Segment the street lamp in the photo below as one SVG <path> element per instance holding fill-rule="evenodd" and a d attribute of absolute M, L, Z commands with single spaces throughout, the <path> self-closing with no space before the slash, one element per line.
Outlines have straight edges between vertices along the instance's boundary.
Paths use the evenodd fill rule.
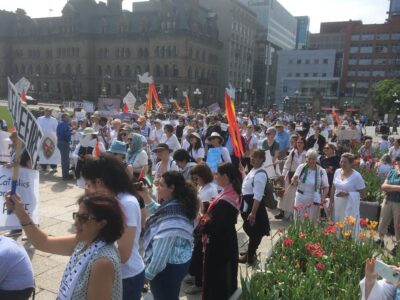
<path fill-rule="evenodd" d="M 355 93 L 356 84 L 354 83 L 352 83 L 351 87 L 352 85 L 352 101 L 354 101 Z"/>
<path fill-rule="evenodd" d="M 265 83 L 265 88 L 264 103 L 264 109 L 267 109 L 268 105 L 268 101 L 269 87 L 269 83 L 267 80 Z"/>
<path fill-rule="evenodd" d="M 290 100 L 289 96 L 287 96 L 284 98 L 283 105 L 283 110 L 285 111 L 286 104 L 287 106 L 289 104 L 289 100 Z"/>
<path fill-rule="evenodd" d="M 295 107 L 296 111 L 295 111 L 297 114 L 298 110 L 298 97 L 300 93 L 297 89 L 295 92 Z"/>
<path fill-rule="evenodd" d="M 199 107 L 202 107 L 203 103 L 202 99 L 200 98 L 202 94 L 202 92 L 198 89 L 200 88 L 196 88 L 194 92 L 193 93 L 195 96 L 196 102 L 198 102 Z"/>
<path fill-rule="evenodd" d="M 111 76 L 109 74 L 105 74 L 102 78 L 102 95 L 104 98 L 107 94 L 107 89 L 105 85 L 105 81 L 107 78 L 107 80 L 111 79 Z"/>

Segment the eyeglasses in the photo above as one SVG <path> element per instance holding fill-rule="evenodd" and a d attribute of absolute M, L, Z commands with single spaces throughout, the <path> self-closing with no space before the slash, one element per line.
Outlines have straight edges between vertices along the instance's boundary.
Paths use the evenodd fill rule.
<path fill-rule="evenodd" d="M 93 219 L 97 219 L 95 217 L 88 214 L 81 214 L 77 212 L 73 212 L 72 216 L 74 221 L 76 220 L 77 221 L 80 223 L 84 224 Z"/>
<path fill-rule="evenodd" d="M 304 142 L 295 142 L 298 144 L 304 144 Z"/>

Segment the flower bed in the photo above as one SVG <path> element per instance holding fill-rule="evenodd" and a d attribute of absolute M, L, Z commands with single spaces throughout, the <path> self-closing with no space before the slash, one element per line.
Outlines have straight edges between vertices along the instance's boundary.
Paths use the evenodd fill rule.
<path fill-rule="evenodd" d="M 360 223 L 361 229 L 358 242 L 354 241 L 352 235 L 355 219 L 350 217 L 342 222 L 334 223 L 322 223 L 316 227 L 311 221 L 307 220 L 300 224 L 289 227 L 287 232 L 283 232 L 281 239 L 274 247 L 272 255 L 266 262 L 266 270 L 257 272 L 250 277 L 242 279 L 242 299 L 248 300 L 283 299 L 361 299 L 359 284 L 364 275 L 364 262 L 368 258 L 378 254 L 384 255 L 374 242 L 373 238 L 376 234 L 377 222 L 362 219 Z"/>

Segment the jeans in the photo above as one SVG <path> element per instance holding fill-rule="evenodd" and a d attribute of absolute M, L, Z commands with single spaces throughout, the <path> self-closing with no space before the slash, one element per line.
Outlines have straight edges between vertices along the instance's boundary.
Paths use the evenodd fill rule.
<path fill-rule="evenodd" d="M 154 279 L 150 281 L 151 294 L 153 294 L 154 300 L 179 300 L 179 294 L 182 281 L 186 275 L 188 271 L 190 264 L 190 260 L 183 264 L 167 264 L 166 268 L 162 271 L 156 275 Z"/>
<path fill-rule="evenodd" d="M 67 178 L 69 174 L 69 164 L 70 146 L 70 142 L 64 141 L 58 141 L 57 146 L 60 151 L 61 157 L 62 176 L 63 178 Z"/>
<path fill-rule="evenodd" d="M 0 299 L 5 300 L 28 300 L 31 296 L 34 291 L 34 288 L 27 288 L 27 289 L 16 291 L 10 291 L 0 290 Z"/>
<path fill-rule="evenodd" d="M 133 277 L 123 279 L 123 300 L 140 300 L 141 298 L 142 291 L 144 286 L 145 276 L 145 272 L 144 269 L 141 273 Z"/>

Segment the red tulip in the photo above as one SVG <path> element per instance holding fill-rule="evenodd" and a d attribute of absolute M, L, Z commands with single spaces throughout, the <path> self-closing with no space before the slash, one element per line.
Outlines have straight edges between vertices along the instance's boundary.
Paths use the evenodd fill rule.
<path fill-rule="evenodd" d="M 316 269 L 320 271 L 323 271 L 325 268 L 324 264 L 320 262 L 316 264 Z"/>
<path fill-rule="evenodd" d="M 286 238 L 283 242 L 284 246 L 287 247 L 288 247 L 292 246 L 293 242 L 293 241 L 292 239 L 288 237 L 289 238 Z"/>

